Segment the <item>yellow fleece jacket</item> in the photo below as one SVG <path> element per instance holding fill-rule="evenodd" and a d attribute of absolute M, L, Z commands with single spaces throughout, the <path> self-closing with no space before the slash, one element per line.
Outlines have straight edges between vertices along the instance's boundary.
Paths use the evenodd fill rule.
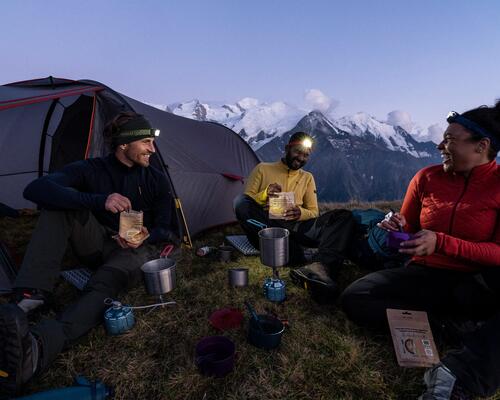
<path fill-rule="evenodd" d="M 270 184 L 277 183 L 281 186 L 283 192 L 294 192 L 295 200 L 295 204 L 300 208 L 301 212 L 300 221 L 311 219 L 319 216 L 319 211 L 317 202 L 316 187 L 313 175 L 310 173 L 301 169 L 297 170 L 291 170 L 281 160 L 273 163 L 260 163 L 256 166 L 248 177 L 244 193 L 253 198 L 259 205 L 264 205 L 267 200 L 267 190 Z"/>

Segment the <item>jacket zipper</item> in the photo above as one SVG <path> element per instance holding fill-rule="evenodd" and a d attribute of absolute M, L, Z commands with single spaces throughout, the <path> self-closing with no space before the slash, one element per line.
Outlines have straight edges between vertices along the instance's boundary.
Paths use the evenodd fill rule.
<path fill-rule="evenodd" d="M 448 232 L 451 236 L 456 210 L 458 206 L 458 205 L 462 199 L 466 192 L 470 177 L 470 174 L 465 180 L 464 186 L 462 191 L 459 197 L 453 207 L 452 213 L 451 216 L 449 228 L 449 232 Z"/>

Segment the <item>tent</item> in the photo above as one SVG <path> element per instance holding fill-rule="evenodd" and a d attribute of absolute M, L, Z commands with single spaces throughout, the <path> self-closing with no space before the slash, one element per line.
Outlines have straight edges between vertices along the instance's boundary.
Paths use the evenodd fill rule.
<path fill-rule="evenodd" d="M 157 151 L 156 156 L 152 157 L 152 165 L 164 171 L 168 178 L 172 195 L 172 206 L 177 216 L 179 234 L 186 244 L 191 244 L 190 236 L 210 227 L 226 224 L 235 220 L 232 208 L 232 199 L 243 191 L 243 178 L 247 176 L 259 160 L 248 144 L 233 131 L 216 123 L 195 121 L 160 110 L 121 94 L 98 82 L 86 80 L 78 81 L 50 77 L 0 85 L 0 201 L 14 208 L 29 208 L 35 206 L 21 196 L 28 183 L 38 177 L 60 168 L 70 162 L 85 158 L 106 156 L 111 150 L 102 133 L 104 126 L 120 111 L 134 111 L 144 115 L 161 133 L 155 142 Z"/>

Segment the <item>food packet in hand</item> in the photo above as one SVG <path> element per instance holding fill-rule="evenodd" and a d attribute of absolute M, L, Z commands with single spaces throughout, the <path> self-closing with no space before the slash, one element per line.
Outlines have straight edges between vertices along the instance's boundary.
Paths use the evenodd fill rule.
<path fill-rule="evenodd" d="M 143 211 L 138 211 L 131 210 L 129 211 L 120 212 L 119 235 L 120 237 L 131 243 L 138 243 L 144 240 L 142 228 L 143 228 Z"/>
<path fill-rule="evenodd" d="M 294 198 L 294 192 L 280 192 L 275 194 L 277 195 L 269 198 L 269 219 L 284 219 L 284 213 L 295 205 Z"/>

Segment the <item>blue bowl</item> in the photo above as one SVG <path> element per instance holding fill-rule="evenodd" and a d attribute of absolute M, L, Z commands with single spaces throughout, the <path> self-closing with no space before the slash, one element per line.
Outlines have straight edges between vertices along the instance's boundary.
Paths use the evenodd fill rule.
<path fill-rule="evenodd" d="M 261 315 L 259 317 L 260 324 L 262 328 L 262 332 L 259 328 L 254 318 L 250 319 L 248 330 L 248 342 L 255 346 L 264 349 L 272 349 L 277 348 L 280 344 L 282 335 L 284 331 L 284 324 L 278 319 L 268 315 Z"/>

